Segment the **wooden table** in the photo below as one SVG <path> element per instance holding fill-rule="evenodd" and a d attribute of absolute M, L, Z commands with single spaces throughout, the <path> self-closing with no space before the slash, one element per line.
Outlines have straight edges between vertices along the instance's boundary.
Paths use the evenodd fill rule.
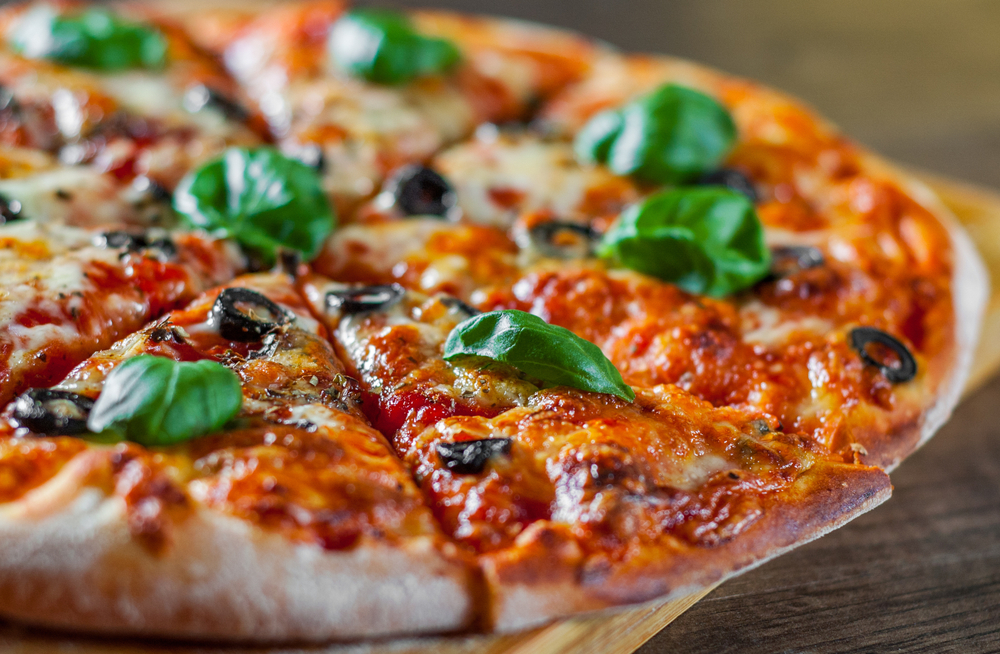
<path fill-rule="evenodd" d="M 631 50 L 658 51 L 688 57 L 767 82 L 806 99 L 860 141 L 903 163 L 1000 189 L 1000 4 L 967 0 L 842 0 L 806 3 L 799 0 L 515 0 L 450 0 L 431 3 L 438 6 L 517 16 L 579 29 Z M 970 396 L 934 440 L 893 474 L 894 496 L 890 501 L 845 528 L 721 586 L 642 647 L 639 652 L 855 652 L 1000 651 L 1000 380 Z"/>

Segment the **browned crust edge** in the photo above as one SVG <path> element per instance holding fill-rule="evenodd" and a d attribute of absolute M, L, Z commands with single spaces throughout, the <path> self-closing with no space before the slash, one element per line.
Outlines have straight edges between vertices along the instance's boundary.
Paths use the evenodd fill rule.
<path fill-rule="evenodd" d="M 766 500 L 764 516 L 746 531 L 723 545 L 713 548 L 678 547 L 673 553 L 649 550 L 638 563 L 603 574 L 589 574 L 578 567 L 561 566 L 542 547 L 540 552 L 503 554 L 485 560 L 485 575 L 493 594 L 493 629 L 502 632 L 515 631 L 543 623 L 564 615 L 639 603 L 654 600 L 658 603 L 677 598 L 751 569 L 793 548 L 818 538 L 885 501 L 892 494 L 888 476 L 881 469 L 819 461 L 784 491 Z"/>
<path fill-rule="evenodd" d="M 469 589 L 472 583 L 467 567 L 444 558 L 432 538 L 420 537 L 394 543 L 367 541 L 348 551 L 328 552 L 314 545 L 298 544 L 239 519 L 201 508 L 173 528 L 173 544 L 164 555 L 154 555 L 139 544 L 129 531 L 123 501 L 85 482 L 96 453 L 82 453 L 46 484 L 0 511 L 0 615 L 28 624 L 102 634 L 255 642 L 318 641 L 452 632 L 469 628 L 475 616 Z"/>

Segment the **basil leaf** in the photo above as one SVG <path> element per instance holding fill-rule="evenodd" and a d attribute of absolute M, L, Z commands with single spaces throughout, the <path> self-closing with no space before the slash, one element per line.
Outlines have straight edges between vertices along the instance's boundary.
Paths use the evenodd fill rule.
<path fill-rule="evenodd" d="M 243 399 L 239 377 L 232 371 L 215 361 L 181 362 L 149 355 L 140 355 L 123 362 L 107 376 L 102 392 L 91 411 L 88 420 L 88 429 L 96 433 L 119 433 L 125 439 L 148 446 L 167 446 L 215 432 L 239 412 Z"/>
<path fill-rule="evenodd" d="M 380 84 L 401 85 L 419 77 L 447 72 L 457 64 L 461 57 L 458 49 L 448 40 L 423 36 L 416 32 L 404 14 L 387 10 L 371 9 L 356 9 L 348 12 L 335 23 L 329 38 L 329 51 L 335 65 L 350 75 Z"/>
<path fill-rule="evenodd" d="M 575 138 L 574 147 L 577 158 L 584 161 L 606 163 L 612 147 L 624 127 L 624 121 L 621 112 L 616 110 L 608 110 L 599 113 L 592 117 Z"/>
<path fill-rule="evenodd" d="M 771 255 L 765 244 L 763 228 L 751 202 L 743 195 L 722 187 L 692 187 L 660 192 L 628 208 L 602 239 L 598 252 L 600 256 L 614 260 L 626 267 L 673 283 L 690 292 L 715 296 L 723 296 L 750 286 L 764 277 L 769 271 Z"/>
<path fill-rule="evenodd" d="M 64 64 L 106 71 L 116 71 L 135 68 L 160 69 L 166 62 L 167 42 L 161 33 L 154 27 L 124 20 L 112 12 L 101 8 L 91 8 L 75 14 L 60 15 L 52 7 L 40 5 L 28 11 L 14 26 L 8 36 L 13 49 L 28 58 L 44 58 Z"/>
<path fill-rule="evenodd" d="M 596 345 L 561 327 L 551 325 L 534 315 L 517 310 L 502 310 L 477 315 L 457 325 L 450 334 L 445 345 L 444 358 L 449 361 L 468 356 L 490 359 L 510 365 L 530 376 L 550 384 L 568 386 L 594 392 L 611 394 L 630 402 L 635 398 L 634 392 L 624 382 L 620 373 Z"/>
<path fill-rule="evenodd" d="M 182 179 L 174 194 L 174 207 L 188 227 L 204 229 L 218 236 L 234 239 L 261 257 L 265 263 L 273 263 L 278 249 L 283 247 L 299 251 L 308 261 L 313 258 L 335 226 L 334 212 L 321 186 L 317 171 L 302 162 L 286 157 L 273 148 L 261 147 L 256 149 L 230 148 L 221 157 L 202 166 Z"/>
<path fill-rule="evenodd" d="M 668 84 L 618 110 L 602 112 L 593 117 L 577 136 L 575 146 L 578 158 L 585 161 L 604 163 L 616 174 L 633 176 L 644 181 L 665 184 L 683 183 L 717 167 L 728 153 L 736 141 L 736 126 L 727 110 L 714 99 L 700 92 L 678 85 Z"/>

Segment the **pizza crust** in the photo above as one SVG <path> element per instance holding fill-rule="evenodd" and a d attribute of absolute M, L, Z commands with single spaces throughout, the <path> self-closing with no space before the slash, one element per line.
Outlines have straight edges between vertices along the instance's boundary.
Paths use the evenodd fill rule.
<path fill-rule="evenodd" d="M 885 452 L 880 465 L 889 473 L 907 456 L 926 443 L 949 418 L 960 399 L 970 373 L 990 291 L 988 272 L 982 259 L 971 240 L 954 215 L 928 187 L 875 156 L 868 156 L 868 163 L 873 169 L 884 170 L 897 179 L 913 198 L 933 213 L 949 233 L 954 267 L 951 286 L 955 323 L 952 364 L 947 375 L 939 381 L 935 394 L 936 398 L 924 411 L 919 424 L 914 430 L 915 438 L 908 443 L 903 439 L 889 439 L 898 446 Z"/>
<path fill-rule="evenodd" d="M 33 625 L 105 634 L 259 642 L 353 639 L 400 634 L 441 633 L 467 629 L 475 618 L 468 570 L 443 556 L 429 537 L 415 538 L 403 543 L 364 541 L 349 551 L 325 551 L 316 546 L 291 542 L 279 534 L 267 533 L 249 523 L 201 507 L 174 528 L 172 544 L 162 556 L 149 553 L 129 532 L 122 500 L 86 483 L 90 467 L 97 458 L 84 452 L 47 483 L 0 511 L 0 615 Z"/>
<path fill-rule="evenodd" d="M 891 494 L 891 485 L 887 475 L 879 469 L 819 461 L 784 491 L 771 498 L 761 519 L 735 538 L 715 548 L 676 547 L 673 551 L 653 548 L 639 556 L 637 562 L 615 569 L 607 574 L 596 574 L 555 564 L 551 552 L 541 547 L 541 556 L 534 556 L 529 546 L 528 556 L 499 556 L 488 559 L 484 566 L 486 579 L 492 590 L 492 627 L 499 632 L 517 631 L 547 622 L 564 615 L 653 601 L 660 603 L 678 598 L 756 567 L 794 548 L 809 542 L 839 527 L 888 499 Z"/>

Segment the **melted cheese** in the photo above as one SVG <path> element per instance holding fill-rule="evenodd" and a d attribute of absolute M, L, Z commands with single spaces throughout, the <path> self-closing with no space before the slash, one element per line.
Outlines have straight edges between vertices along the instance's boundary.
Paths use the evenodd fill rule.
<path fill-rule="evenodd" d="M 519 215 L 529 212 L 546 211 L 561 219 L 586 218 L 589 212 L 586 205 L 589 193 L 607 188 L 622 206 L 636 198 L 637 193 L 631 183 L 615 176 L 602 167 L 577 164 L 570 143 L 544 141 L 533 135 L 502 136 L 480 129 L 478 139 L 449 149 L 436 157 L 435 165 L 455 187 L 459 204 L 465 217 L 474 222 L 510 228 Z"/>

